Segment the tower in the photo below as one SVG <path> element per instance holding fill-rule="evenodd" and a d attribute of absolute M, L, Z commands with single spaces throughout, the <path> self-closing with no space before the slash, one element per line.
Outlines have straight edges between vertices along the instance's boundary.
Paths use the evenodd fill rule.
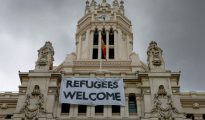
<path fill-rule="evenodd" d="M 138 55 L 133 52 L 133 40 L 132 25 L 130 20 L 125 16 L 124 11 L 124 1 L 113 0 L 111 5 L 105 0 L 98 4 L 95 0 L 90 1 L 86 1 L 85 13 L 83 17 L 78 21 L 76 35 L 76 51 L 73 53 L 68 55 L 61 67 L 66 66 L 66 67 L 58 69 L 64 69 L 72 71 L 95 71 L 100 69 L 102 71 L 128 71 L 126 70 L 133 71 L 145 71 L 145 65 L 139 59 Z M 120 64 L 124 67 L 119 68 Z M 132 65 L 132 67 L 129 66 Z"/>

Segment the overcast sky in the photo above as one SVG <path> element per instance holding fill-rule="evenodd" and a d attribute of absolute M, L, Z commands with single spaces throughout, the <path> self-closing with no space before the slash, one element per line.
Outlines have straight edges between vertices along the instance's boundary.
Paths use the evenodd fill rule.
<path fill-rule="evenodd" d="M 0 91 L 18 91 L 18 87 L 20 84 L 18 73 L 19 70 L 23 72 L 34 69 L 37 58 L 37 50 L 44 45 L 45 41 L 52 41 L 55 51 L 55 60 L 54 65 L 58 65 L 65 59 L 66 55 L 74 51 L 75 51 L 75 35 L 77 22 L 84 14 L 85 0 L 0 0 L 0 79 Z M 184 91 L 205 91 L 205 62 L 205 6 L 205 0 L 125 0 L 125 15 L 132 21 L 134 37 L 134 51 L 139 54 L 142 61 L 146 62 L 147 55 L 146 54 L 147 48 L 150 41 L 156 41 L 163 50 L 163 55 L 167 69 L 171 70 L 174 72 L 182 71 L 180 80 L 181 90 Z M 96 1 L 101 2 L 101 0 Z"/>

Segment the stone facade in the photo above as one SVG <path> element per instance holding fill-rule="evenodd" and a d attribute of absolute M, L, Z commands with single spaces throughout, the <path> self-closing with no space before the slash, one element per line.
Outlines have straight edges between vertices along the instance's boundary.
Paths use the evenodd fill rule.
<path fill-rule="evenodd" d="M 205 93 L 199 92 L 192 92 L 186 93 L 180 92 L 180 87 L 179 83 L 180 77 L 180 72 L 173 72 L 166 69 L 161 48 L 154 41 L 150 42 L 147 52 L 147 64 L 141 61 L 137 53 L 133 52 L 133 37 L 131 21 L 124 14 L 124 1 L 113 0 L 111 5 L 105 0 L 104 0 L 99 4 L 94 0 L 86 1 L 85 14 L 78 22 L 76 36 L 76 52 L 69 54 L 61 64 L 57 66 L 53 66 L 54 56 L 54 49 L 50 42 L 46 42 L 44 46 L 38 50 L 38 57 L 35 69 L 27 72 L 19 72 L 21 84 L 18 93 L 12 93 L 8 92 L 4 93 L 0 93 L 0 119 L 25 120 L 93 120 L 97 119 L 106 120 L 134 120 L 138 119 L 147 120 L 172 120 L 195 119 L 200 120 L 205 119 Z M 82 112 L 80 105 L 75 105 L 71 104 L 66 106 L 65 112 L 64 111 L 64 106 L 59 101 L 59 93 L 62 77 L 84 77 L 88 78 L 101 77 L 123 77 L 126 102 L 125 106 L 122 106 L 118 108 L 111 106 L 103 106 L 102 108 L 98 108 L 94 106 L 86 106 L 85 110 Z M 101 50 L 102 44 L 105 46 L 105 51 Z M 102 109 L 104 111 L 100 112 L 96 109 Z"/>

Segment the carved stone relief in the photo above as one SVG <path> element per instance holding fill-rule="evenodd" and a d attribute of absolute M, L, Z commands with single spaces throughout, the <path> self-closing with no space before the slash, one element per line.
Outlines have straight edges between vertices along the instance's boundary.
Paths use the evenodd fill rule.
<path fill-rule="evenodd" d="M 25 118 L 28 120 L 37 120 L 38 116 L 39 118 L 39 113 L 43 113 L 45 112 L 44 105 L 44 96 L 40 91 L 40 87 L 37 85 L 35 85 L 33 91 L 29 94 L 27 94 L 24 106 L 23 107 L 21 110 L 22 111 L 20 112 L 25 114 Z"/>
<path fill-rule="evenodd" d="M 153 116 L 154 115 L 156 117 L 160 118 L 162 120 L 172 120 L 173 116 L 173 114 L 179 114 L 178 110 L 174 107 L 173 102 L 171 96 L 172 95 L 168 95 L 163 85 L 160 85 L 157 93 L 155 94 L 154 95 L 154 100 L 153 98 L 154 103 L 154 107 L 151 112 Z"/>

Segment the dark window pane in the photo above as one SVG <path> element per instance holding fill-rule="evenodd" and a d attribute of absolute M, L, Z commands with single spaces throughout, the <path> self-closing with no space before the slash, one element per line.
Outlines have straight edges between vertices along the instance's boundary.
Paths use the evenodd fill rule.
<path fill-rule="evenodd" d="M 103 113 L 104 111 L 104 106 L 102 105 L 97 105 L 99 106 L 95 106 L 95 113 Z"/>
<path fill-rule="evenodd" d="M 109 34 L 109 45 L 114 45 L 114 33 L 112 29 Z"/>
<path fill-rule="evenodd" d="M 94 33 L 93 40 L 93 45 L 98 45 L 98 33 L 97 29 Z"/>
<path fill-rule="evenodd" d="M 112 113 L 120 113 L 120 106 L 116 105 L 112 105 Z"/>
<path fill-rule="evenodd" d="M 106 44 L 106 34 L 105 30 L 103 30 L 101 36 L 102 34 L 102 39 L 104 43 L 105 46 Z"/>
<path fill-rule="evenodd" d="M 9 115 L 6 115 L 5 119 L 11 119 L 13 115 L 11 114 L 7 114 Z"/>
<path fill-rule="evenodd" d="M 188 114 L 187 113 L 186 118 L 194 120 L 194 115 L 192 114 Z"/>
<path fill-rule="evenodd" d="M 99 49 L 95 48 L 93 50 L 93 59 L 98 59 L 98 50 Z"/>
<path fill-rule="evenodd" d="M 111 48 L 109 50 L 109 59 L 114 59 L 114 50 L 115 49 Z"/>
<path fill-rule="evenodd" d="M 136 100 L 135 96 L 129 96 L 128 106 L 129 108 L 129 113 L 137 113 Z"/>
<path fill-rule="evenodd" d="M 70 104 L 66 104 L 64 102 L 61 106 L 61 113 L 69 113 L 70 111 Z"/>
<path fill-rule="evenodd" d="M 87 109 L 87 106 L 85 105 L 78 105 L 78 113 L 86 113 Z"/>

